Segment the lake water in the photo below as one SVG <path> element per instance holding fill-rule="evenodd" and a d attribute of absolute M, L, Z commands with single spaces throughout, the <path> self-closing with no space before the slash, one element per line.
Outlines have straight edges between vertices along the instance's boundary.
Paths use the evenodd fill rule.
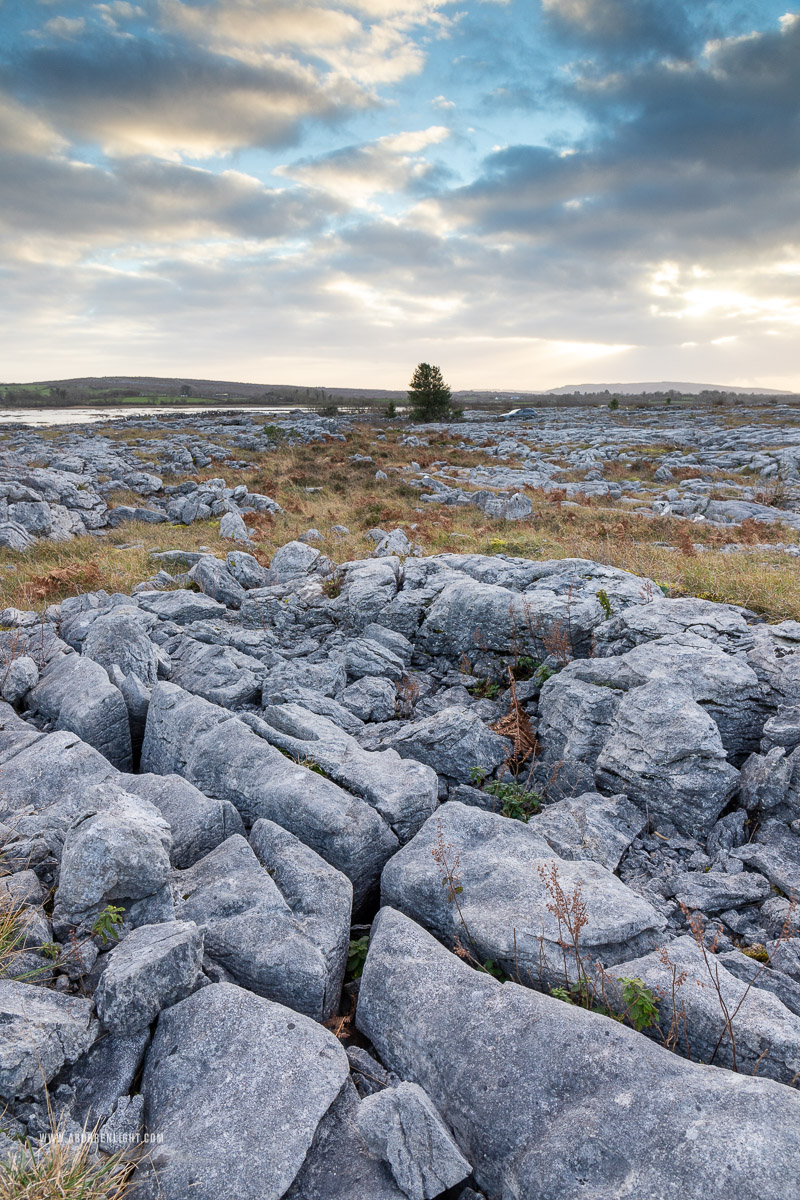
<path fill-rule="evenodd" d="M 290 407 L 261 407 L 253 405 L 230 405 L 218 408 L 195 405 L 189 406 L 143 406 L 126 405 L 102 407 L 77 407 L 38 409 L 0 409 L 0 425 L 18 424 L 32 426 L 75 425 L 103 422 L 121 418 L 162 416 L 170 414 L 207 414 L 220 415 L 233 412 L 244 412 L 256 415 L 287 415 L 293 411 L 313 411 L 310 407 L 298 405 Z"/>

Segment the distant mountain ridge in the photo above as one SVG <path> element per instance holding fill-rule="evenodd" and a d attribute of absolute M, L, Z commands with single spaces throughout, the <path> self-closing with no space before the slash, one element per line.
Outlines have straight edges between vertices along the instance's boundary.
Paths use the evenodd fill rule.
<path fill-rule="evenodd" d="M 684 394 L 698 394 L 703 391 L 718 391 L 737 394 L 782 395 L 793 395 L 791 391 L 757 387 L 745 387 L 716 384 L 663 381 L 657 382 L 614 383 L 592 383 L 576 385 L 570 385 L 548 390 L 545 394 L 550 395 L 602 393 L 606 391 L 623 395 L 641 394 L 652 392 L 678 391 Z"/>

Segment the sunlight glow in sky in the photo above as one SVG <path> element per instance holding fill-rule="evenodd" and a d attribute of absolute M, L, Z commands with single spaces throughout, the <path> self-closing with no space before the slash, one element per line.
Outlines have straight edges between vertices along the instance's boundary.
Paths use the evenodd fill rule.
<path fill-rule="evenodd" d="M 0 382 L 126 373 L 324 386 L 405 387 L 416 361 L 436 361 L 453 387 L 537 390 L 587 380 L 683 380 L 799 389 L 800 261 L 800 16 L 782 0 L 360 0 L 0 0 Z"/>

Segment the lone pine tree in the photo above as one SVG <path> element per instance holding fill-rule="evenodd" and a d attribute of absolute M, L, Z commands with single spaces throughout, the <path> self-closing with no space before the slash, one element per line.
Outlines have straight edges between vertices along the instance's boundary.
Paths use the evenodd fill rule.
<path fill-rule="evenodd" d="M 407 394 L 413 410 L 413 418 L 419 420 L 428 420 L 447 419 L 451 413 L 451 389 L 444 381 L 439 367 L 426 363 L 419 363 L 415 370 Z"/>

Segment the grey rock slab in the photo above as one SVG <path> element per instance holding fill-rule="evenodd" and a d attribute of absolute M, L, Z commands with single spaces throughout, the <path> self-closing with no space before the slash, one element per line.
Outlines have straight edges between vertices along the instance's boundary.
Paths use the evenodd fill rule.
<path fill-rule="evenodd" d="M 250 833 L 250 844 L 258 860 L 276 884 L 305 936 L 322 953 L 327 969 L 324 1010 L 333 1012 L 340 994 L 345 972 L 349 947 L 353 892 L 351 881 L 292 834 L 271 821 L 261 818 L 254 823 Z"/>
<path fill-rule="evenodd" d="M 679 1029 L 674 1048 L 679 1054 L 688 1052 L 693 1060 L 732 1068 L 735 1056 L 737 1071 L 750 1076 L 756 1069 L 759 1076 L 790 1084 L 800 1070 L 800 1018 L 791 1012 L 773 995 L 763 989 L 752 987 L 728 971 L 720 960 L 707 951 L 708 967 L 700 949 L 691 935 L 685 935 L 669 943 L 665 948 L 669 965 L 657 951 L 617 966 L 612 973 L 616 978 L 638 978 L 661 997 L 658 1007 L 658 1019 L 662 1037 L 668 1037 L 675 1020 Z M 674 1014 L 671 998 L 673 965 L 680 976 L 685 973 L 685 982 L 677 989 Z M 717 991 L 717 986 L 731 1019 L 735 1043 L 734 1048 Z"/>
<path fill-rule="evenodd" d="M 170 859 L 174 867 L 183 868 L 190 866 L 232 835 L 245 833 L 241 815 L 230 802 L 207 796 L 186 780 L 177 775 L 146 774 L 125 777 L 122 786 L 129 792 L 140 796 L 155 806 L 168 823 L 172 837 Z"/>
<path fill-rule="evenodd" d="M 272 557 L 269 569 L 269 584 L 281 584 L 294 579 L 302 578 L 317 568 L 321 556 L 319 550 L 305 543 L 298 541 L 292 541 L 279 548 Z"/>
<path fill-rule="evenodd" d="M 396 751 L 404 758 L 412 758 L 431 767 L 438 774 L 447 776 L 460 782 L 468 783 L 477 769 L 487 775 L 506 760 L 511 745 L 509 741 L 491 731 L 477 715 L 464 706 L 450 706 L 429 717 L 401 725 L 397 732 L 393 732 L 381 738 L 381 746 Z"/>
<path fill-rule="evenodd" d="M 19 703 L 37 683 L 39 678 L 39 672 L 36 662 L 30 657 L 25 654 L 7 663 L 0 663 L 0 694 L 3 700 L 13 705 Z"/>
<path fill-rule="evenodd" d="M 80 1125 L 91 1127 L 110 1116 L 119 1098 L 129 1092 L 141 1066 L 150 1037 L 148 1029 L 129 1036 L 106 1034 L 102 1036 L 61 1075 L 62 1081 L 72 1089 L 71 1114 Z"/>
<path fill-rule="evenodd" d="M 397 691 L 395 686 L 389 679 L 365 676 L 348 685 L 339 695 L 339 702 L 363 722 L 377 722 L 389 720 L 394 716 L 397 700 Z"/>
<path fill-rule="evenodd" d="M 226 556 L 225 562 L 227 569 L 240 586 L 244 589 L 258 588 L 268 586 L 269 582 L 268 570 L 260 564 L 254 556 L 246 552 L 240 551 L 231 551 Z"/>
<path fill-rule="evenodd" d="M 622 1196 L 683 1200 L 794 1200 L 800 1139 L 800 1095 L 775 1082 L 690 1063 L 614 1021 L 511 983 L 502 984 L 471 969 L 406 917 L 386 908 L 377 917 L 359 995 L 357 1025 L 390 1068 L 425 1089 L 446 1121 L 486 1194 L 553 1200 L 615 1200 Z"/>
<path fill-rule="evenodd" d="M 300 1014 L 225 982 L 204 988 L 162 1014 L 146 1060 L 142 1089 L 148 1130 L 163 1133 L 163 1143 L 154 1147 L 148 1162 L 138 1168 L 142 1195 L 148 1199 L 163 1196 L 178 1200 L 280 1200 L 300 1170 L 320 1122 L 349 1078 L 346 1053 L 331 1033 Z"/>
<path fill-rule="evenodd" d="M 168 881 L 170 872 L 169 853 L 171 842 L 169 827 L 157 808 L 139 797 L 128 794 L 117 788 L 102 786 L 87 791 L 83 800 L 83 812 L 66 831 L 53 912 L 54 927 L 59 934 L 93 920 L 108 902 L 137 902 L 156 896 Z"/>
<path fill-rule="evenodd" d="M 794 763 L 786 757 L 784 747 L 774 746 L 763 755 L 751 754 L 742 765 L 738 798 L 741 805 L 747 810 L 762 815 L 770 813 L 779 808 L 785 801 L 792 781 Z"/>
<path fill-rule="evenodd" d="M 245 597 L 245 589 L 228 570 L 227 565 L 212 555 L 205 555 L 189 570 L 189 575 L 204 594 L 227 607 L 238 609 Z"/>
<path fill-rule="evenodd" d="M 621 653 L 635 646 L 667 636 L 689 632 L 706 639 L 731 653 L 745 653 L 753 646 L 753 631 L 747 624 L 741 610 L 733 606 L 695 598 L 669 599 L 662 596 L 656 588 L 647 602 L 614 614 L 596 633 L 597 650 L 600 655 Z"/>
<path fill-rule="evenodd" d="M 333 962 L 334 976 L 323 951 L 309 938 L 301 921 L 296 920 L 276 881 L 261 864 L 245 838 L 235 834 L 199 862 L 176 876 L 174 885 L 179 918 L 196 923 L 204 934 L 206 954 L 223 967 L 237 983 L 262 996 L 283 1003 L 320 1021 L 328 1018 L 337 1007 L 342 978 L 341 959 Z"/>
<path fill-rule="evenodd" d="M 402 678 L 406 670 L 406 664 L 394 651 L 382 643 L 367 637 L 361 637 L 346 643 L 343 649 L 343 659 L 348 679 L 355 680 L 370 676 L 384 677 L 396 681 Z"/>
<path fill-rule="evenodd" d="M 719 953 L 718 958 L 728 972 L 741 981 L 750 982 L 755 986 L 773 994 L 793 1014 L 800 1017 L 800 984 L 783 971 L 776 968 L 771 964 L 767 965 L 737 950 Z"/>
<path fill-rule="evenodd" d="M 432 1200 L 470 1175 L 472 1169 L 450 1134 L 430 1098 L 418 1084 L 402 1082 L 395 1087 L 386 1089 L 364 1099 L 357 1109 L 355 1121 L 371 1152 L 387 1162 L 397 1183 L 410 1200 Z"/>
<path fill-rule="evenodd" d="M 758 748 L 760 732 L 768 710 L 757 675 L 744 659 L 732 655 L 708 640 L 693 633 L 683 633 L 663 637 L 634 648 L 613 658 L 593 658 L 568 664 L 556 679 L 562 687 L 568 687 L 574 679 L 624 691 L 655 680 L 684 687 L 709 714 L 718 726 L 724 747 L 730 753 L 739 757 Z"/>
<path fill-rule="evenodd" d="M 771 895 L 770 884 L 764 876 L 753 872 L 743 871 L 737 874 L 729 874 L 715 871 L 682 873 L 675 884 L 674 897 L 687 908 L 709 914 L 759 902 Z"/>
<path fill-rule="evenodd" d="M 233 707 L 257 701 L 260 697 L 264 668 L 261 661 L 228 646 L 204 642 L 187 636 L 178 635 L 166 642 L 165 647 L 171 659 L 172 667 L 170 678 L 173 683 L 214 703 L 227 707 Z"/>
<path fill-rule="evenodd" d="M 437 806 L 438 784 L 435 771 L 422 763 L 403 758 L 393 749 L 373 752 L 362 749 L 358 742 L 326 718 L 310 712 L 295 704 L 267 707 L 263 712 L 264 728 L 258 726 L 261 735 L 297 760 L 315 763 L 329 777 L 374 807 L 402 842 L 412 837 Z"/>
<path fill-rule="evenodd" d="M 375 886 L 384 863 L 399 845 L 396 837 L 372 806 L 326 779 L 291 761 L 229 712 L 163 682 L 153 690 L 142 753 L 142 769 L 160 774 L 179 773 L 208 795 L 232 802 L 247 823 L 263 817 L 282 825 L 352 880 L 356 909 Z"/>
<path fill-rule="evenodd" d="M 0 790 L 0 820 L 13 824 L 15 831 L 22 836 L 43 836 L 52 854 L 59 859 L 67 830 L 85 811 L 87 791 L 96 786 L 110 786 L 110 793 L 116 794 L 115 784 L 120 776 L 105 757 L 74 735 L 65 731 L 44 735 L 32 730 L 23 734 L 15 730 L 12 734 L 17 740 L 0 751 L 3 784 Z"/>
<path fill-rule="evenodd" d="M 203 939 L 196 925 L 190 922 L 175 921 L 152 925 L 144 925 L 134 930 L 118 945 L 111 950 L 95 991 L 95 1001 L 98 1017 L 105 1028 L 117 1034 L 130 1036 L 148 1027 L 162 1010 L 185 998 L 197 987 L 202 969 Z"/>
<path fill-rule="evenodd" d="M 64 1065 L 73 1062 L 88 1050 L 98 1035 L 99 1026 L 92 1014 L 92 1002 L 84 998 L 66 997 L 42 987 L 20 982 L 0 981 L 0 1097 L 6 1100 L 32 1096 L 42 1092 Z"/>
<path fill-rule="evenodd" d="M 543 759 L 548 763 L 558 763 L 566 759 L 583 762 L 593 769 L 600 753 L 610 736 L 622 695 L 619 690 L 590 683 L 564 671 L 548 679 L 542 687 L 539 698 L 539 723 L 537 736 L 541 746 Z"/>
<path fill-rule="evenodd" d="M 384 868 L 381 883 L 381 902 L 395 907 L 426 927 L 451 946 L 458 940 L 481 964 L 490 958 L 509 975 L 537 987 L 542 982 L 564 986 L 565 956 L 558 940 L 564 936 L 549 905 L 555 906 L 555 883 L 570 897 L 578 887 L 589 918 L 580 938 L 586 959 L 610 964 L 655 947 L 666 922 L 652 906 L 596 862 L 559 859 L 531 825 L 451 801 L 443 805 L 412 840 L 395 855 Z M 449 880 L 462 891 L 450 897 L 451 888 L 442 882 Z M 567 956 L 566 968 L 570 978 L 575 966 Z"/>
<path fill-rule="evenodd" d="M 789 752 L 800 746 L 800 705 L 791 705 L 782 708 L 773 716 L 768 719 L 764 725 L 760 751 L 764 754 L 775 747 L 782 747 Z"/>
<path fill-rule="evenodd" d="M 559 857 L 573 859 L 592 859 L 611 871 L 615 871 L 624 853 L 646 825 L 646 815 L 623 795 L 605 797 L 597 793 L 585 793 L 575 797 L 566 798 L 545 808 L 532 818 L 532 826 L 535 832 L 544 838 Z"/>
<path fill-rule="evenodd" d="M 269 673 L 264 682 L 264 691 L 265 703 L 280 703 L 298 688 L 314 691 L 320 696 L 332 697 L 340 693 L 345 686 L 347 677 L 343 664 L 334 658 L 329 657 L 323 662 L 311 662 L 304 658 L 298 658 L 278 663 Z"/>
<path fill-rule="evenodd" d="M 226 607 L 210 597 L 185 589 L 177 589 L 173 591 L 139 593 L 136 598 L 140 607 L 162 620 L 183 624 L 203 620 L 211 620 L 226 616 Z"/>
<path fill-rule="evenodd" d="M 654 680 L 626 693 L 615 714 L 613 732 L 597 758 L 596 779 L 601 790 L 625 794 L 653 818 L 672 822 L 678 830 L 691 836 L 702 836 L 708 833 L 735 790 L 739 779 L 738 772 L 728 763 L 717 725 L 685 688 Z"/>
<path fill-rule="evenodd" d="M 219 532 L 220 538 L 232 540 L 238 543 L 250 544 L 250 535 L 247 527 L 240 513 L 230 511 L 223 514 L 220 521 Z"/>
<path fill-rule="evenodd" d="M 283 1200 L 402 1200 L 408 1200 L 407 1194 L 397 1186 L 386 1163 L 370 1152 L 356 1123 L 359 1102 L 355 1087 L 348 1081 L 318 1125 L 313 1142 L 300 1171 Z"/>
<path fill-rule="evenodd" d="M 28 708 L 53 723 L 57 729 L 69 730 L 98 750 L 119 770 L 130 770 L 132 763 L 132 751 L 128 711 L 121 693 L 109 681 L 107 673 L 98 663 L 73 653 L 56 656 L 44 669 L 36 686 L 27 696 Z"/>
<path fill-rule="evenodd" d="M 82 655 L 98 662 L 108 673 L 116 665 L 124 677 L 134 673 L 146 687 L 152 687 L 156 683 L 158 675 L 158 653 L 143 627 L 139 611 L 133 606 L 128 607 L 120 606 L 98 615 L 89 628 L 81 648 Z"/>
<path fill-rule="evenodd" d="M 762 874 L 776 887 L 791 897 L 800 898 L 800 837 L 779 821 L 768 821 L 760 828 L 755 841 L 731 850 L 730 854 Z"/>

